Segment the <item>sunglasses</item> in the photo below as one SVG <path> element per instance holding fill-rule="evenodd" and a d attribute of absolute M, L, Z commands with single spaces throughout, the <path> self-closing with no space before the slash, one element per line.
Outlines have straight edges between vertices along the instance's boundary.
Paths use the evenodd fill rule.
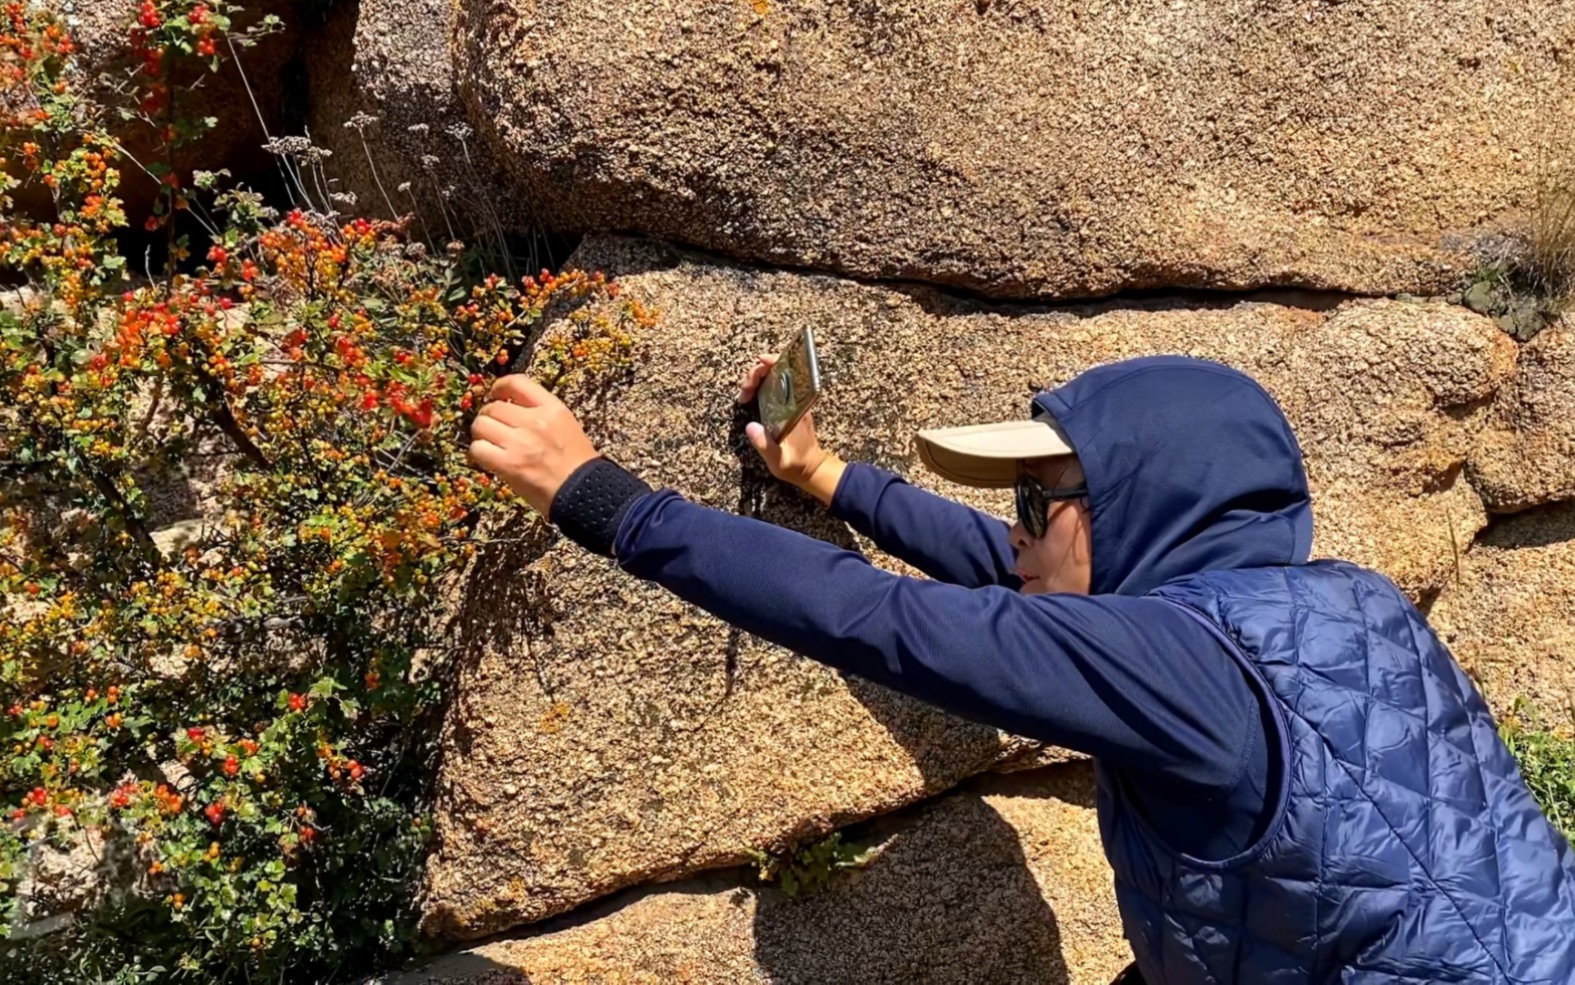
<path fill-rule="evenodd" d="M 1039 539 L 1047 533 L 1049 508 L 1053 503 L 1083 499 L 1088 496 L 1087 485 L 1065 488 L 1047 488 L 1032 476 L 1026 473 L 1018 473 L 1014 488 L 1017 517 L 1032 538 Z"/>

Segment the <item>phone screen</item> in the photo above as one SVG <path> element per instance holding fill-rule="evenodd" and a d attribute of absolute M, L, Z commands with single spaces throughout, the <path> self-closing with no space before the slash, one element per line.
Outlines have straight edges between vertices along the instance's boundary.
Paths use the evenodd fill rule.
<path fill-rule="evenodd" d="M 783 354 L 762 383 L 758 397 L 761 421 L 774 441 L 790 430 L 817 399 L 821 390 L 821 376 L 812 330 L 807 327 Z"/>

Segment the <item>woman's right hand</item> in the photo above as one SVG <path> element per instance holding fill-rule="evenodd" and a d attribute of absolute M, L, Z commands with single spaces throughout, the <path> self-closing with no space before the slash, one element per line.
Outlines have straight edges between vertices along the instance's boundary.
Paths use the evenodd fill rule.
<path fill-rule="evenodd" d="M 746 426 L 746 436 L 775 477 L 798 487 L 829 505 L 845 466 L 838 458 L 821 448 L 815 429 L 812 411 L 807 413 L 778 441 L 771 438 L 760 423 L 752 422 Z M 754 399 L 761 384 L 778 359 L 776 354 L 761 355 L 743 379 L 738 397 L 739 404 L 745 404 Z"/>

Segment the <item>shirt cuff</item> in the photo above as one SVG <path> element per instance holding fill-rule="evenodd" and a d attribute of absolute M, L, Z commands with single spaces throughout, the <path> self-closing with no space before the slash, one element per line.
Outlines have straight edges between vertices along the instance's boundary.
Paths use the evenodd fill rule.
<path fill-rule="evenodd" d="M 834 517 L 848 523 L 867 519 L 872 515 L 881 497 L 892 482 L 902 482 L 901 478 L 886 470 L 864 463 L 854 462 L 847 464 L 829 505 L 829 510 Z"/>
<path fill-rule="evenodd" d="M 614 557 L 613 548 L 621 522 L 636 500 L 653 491 L 647 483 L 608 459 L 599 457 L 581 465 L 561 486 L 549 507 L 549 520 L 566 536 L 589 551 L 607 557 Z"/>

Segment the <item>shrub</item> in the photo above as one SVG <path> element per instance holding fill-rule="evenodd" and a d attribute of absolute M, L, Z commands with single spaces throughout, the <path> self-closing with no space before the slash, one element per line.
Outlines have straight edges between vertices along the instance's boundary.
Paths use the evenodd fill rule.
<path fill-rule="evenodd" d="M 636 333 L 652 316 L 597 273 L 542 274 L 513 286 L 494 276 L 467 278 L 459 249 L 413 242 L 404 225 L 339 217 L 325 201 L 279 212 L 218 176 L 127 157 L 62 25 L 38 8 L 9 3 L 0 33 L 0 271 L 10 284 L 0 314 L 0 876 L 0 951 L 5 965 L 36 979 L 130 981 L 167 977 L 322 980 L 362 973 L 411 949 L 414 888 L 427 837 L 435 717 L 452 648 L 441 600 L 477 547 L 483 516 L 519 507 L 464 457 L 468 418 L 549 313 L 572 310 L 570 326 L 542 356 L 550 384 L 567 389 L 628 365 Z M 119 125 L 151 127 L 163 158 L 217 122 L 184 118 L 181 100 L 218 61 L 234 9 L 221 2 L 143 0 L 127 30 L 135 65 Z M 88 846 L 114 859 L 66 929 L 29 936 L 52 903 L 36 872 L 42 857 Z M 197 460 L 220 462 L 199 523 L 158 530 L 159 486 Z M 149 215 L 131 216 L 118 191 L 126 167 L 142 169 L 161 189 Z M 163 269 L 132 281 L 126 253 L 140 230 L 163 244 Z M 26 215 L 12 198 L 19 188 L 44 191 L 49 215 Z"/>

